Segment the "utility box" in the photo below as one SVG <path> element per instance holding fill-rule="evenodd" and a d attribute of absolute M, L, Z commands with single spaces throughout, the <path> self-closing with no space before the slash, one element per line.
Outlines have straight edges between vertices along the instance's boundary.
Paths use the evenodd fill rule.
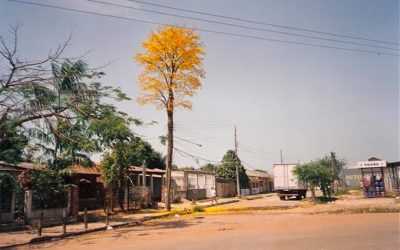
<path fill-rule="evenodd" d="M 306 183 L 299 182 L 293 172 L 294 169 L 300 165 L 298 164 L 273 164 L 274 178 L 274 182 L 275 190 L 282 201 L 289 197 L 294 196 L 299 200 L 306 197 L 307 187 Z"/>

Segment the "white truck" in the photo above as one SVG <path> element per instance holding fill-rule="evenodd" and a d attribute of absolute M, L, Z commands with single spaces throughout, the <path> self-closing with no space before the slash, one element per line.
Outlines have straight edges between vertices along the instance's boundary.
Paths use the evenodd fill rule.
<path fill-rule="evenodd" d="M 306 197 L 307 187 L 306 183 L 299 182 L 295 176 L 292 171 L 300 164 L 273 164 L 274 180 L 274 186 L 277 193 L 281 200 L 284 200 L 289 197 L 294 196 L 299 200 Z"/>

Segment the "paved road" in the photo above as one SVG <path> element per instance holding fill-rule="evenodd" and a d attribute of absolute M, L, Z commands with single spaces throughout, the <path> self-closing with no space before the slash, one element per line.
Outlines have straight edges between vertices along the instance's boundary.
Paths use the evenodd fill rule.
<path fill-rule="evenodd" d="M 333 214 L 305 215 L 301 214 L 273 215 L 259 212 L 244 214 L 180 218 L 149 223 L 139 227 L 125 228 L 58 241 L 24 248 L 37 249 L 142 249 L 272 249 L 395 249 L 400 249 L 400 233 L 399 214 Z"/>

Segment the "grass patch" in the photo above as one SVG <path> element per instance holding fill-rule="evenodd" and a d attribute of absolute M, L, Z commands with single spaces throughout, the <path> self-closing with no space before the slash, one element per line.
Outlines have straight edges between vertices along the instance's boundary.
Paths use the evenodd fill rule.
<path fill-rule="evenodd" d="M 353 213 L 357 214 L 372 213 L 398 213 L 400 212 L 400 208 L 396 208 L 378 207 L 366 207 L 362 208 L 344 209 L 340 209 L 329 211 L 323 211 L 322 213 L 336 214 L 343 213 Z"/>
<path fill-rule="evenodd" d="M 201 206 L 193 206 L 195 207 L 191 207 L 193 208 L 191 209 L 193 213 L 198 212 L 204 212 L 205 210 L 205 208 Z"/>
<path fill-rule="evenodd" d="M 276 210 L 282 210 L 291 209 L 296 207 L 298 206 L 260 206 L 256 207 L 229 207 L 231 208 L 225 207 L 210 207 L 205 209 L 205 212 L 208 213 L 221 213 L 238 212 L 257 211 Z"/>
<path fill-rule="evenodd" d="M 386 191 L 386 193 L 385 197 L 390 198 L 396 198 L 396 193 L 393 191 Z"/>
<path fill-rule="evenodd" d="M 192 206 L 194 207 L 181 209 L 172 210 L 170 213 L 169 217 L 173 217 L 177 215 L 181 216 L 186 215 L 192 214 L 195 213 L 200 213 L 205 212 L 205 208 L 202 206 Z"/>
<path fill-rule="evenodd" d="M 350 194 L 350 189 L 343 188 L 339 188 L 337 192 L 334 193 L 335 196 L 346 195 L 350 195 L 351 193 Z"/>

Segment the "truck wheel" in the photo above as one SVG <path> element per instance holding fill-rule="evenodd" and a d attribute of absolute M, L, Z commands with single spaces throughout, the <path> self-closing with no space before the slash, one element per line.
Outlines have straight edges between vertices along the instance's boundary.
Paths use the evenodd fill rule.
<path fill-rule="evenodd" d="M 303 198 L 301 197 L 303 196 L 300 195 L 296 196 L 297 201 L 298 200 L 301 200 Z"/>
<path fill-rule="evenodd" d="M 280 196 L 280 200 L 285 200 L 286 197 L 284 196 Z"/>

